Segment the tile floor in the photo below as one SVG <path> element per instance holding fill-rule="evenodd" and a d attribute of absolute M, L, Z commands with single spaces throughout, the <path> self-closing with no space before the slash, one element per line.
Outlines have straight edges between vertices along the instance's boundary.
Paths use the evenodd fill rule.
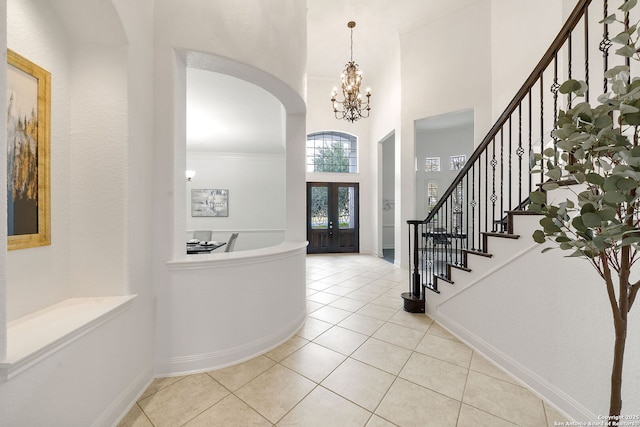
<path fill-rule="evenodd" d="M 408 288 L 407 271 L 398 268 L 379 258 L 366 255 L 308 255 L 307 260 L 307 321 L 294 337 L 275 349 L 239 365 L 204 373 L 155 380 L 120 423 L 119 427 L 178 426 L 300 426 L 305 427 L 390 426 L 451 427 L 553 426 L 555 421 L 566 421 L 559 413 L 424 315 L 403 312 L 400 294 Z"/>

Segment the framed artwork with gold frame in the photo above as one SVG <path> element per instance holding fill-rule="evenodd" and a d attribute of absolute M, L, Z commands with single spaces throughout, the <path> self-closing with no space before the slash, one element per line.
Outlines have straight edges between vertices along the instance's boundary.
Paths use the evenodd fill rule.
<path fill-rule="evenodd" d="M 49 72 L 8 48 L 7 53 L 7 104 L 8 108 L 7 125 L 7 215 L 8 249 L 12 250 L 51 245 L 50 207 L 50 120 L 51 98 L 51 76 Z"/>

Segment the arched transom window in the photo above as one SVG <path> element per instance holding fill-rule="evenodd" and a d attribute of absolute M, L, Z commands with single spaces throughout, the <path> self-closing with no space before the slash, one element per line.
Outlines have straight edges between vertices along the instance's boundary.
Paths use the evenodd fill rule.
<path fill-rule="evenodd" d="M 306 171 L 308 172 L 358 173 L 357 156 L 357 137 L 349 134 L 335 131 L 324 131 L 310 134 L 307 136 L 306 155 Z"/>

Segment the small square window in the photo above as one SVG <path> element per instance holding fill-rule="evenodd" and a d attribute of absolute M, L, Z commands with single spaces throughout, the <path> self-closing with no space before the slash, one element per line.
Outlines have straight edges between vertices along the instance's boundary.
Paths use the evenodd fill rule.
<path fill-rule="evenodd" d="M 456 171 L 462 169 L 466 163 L 466 155 L 457 155 L 455 156 L 450 156 L 450 170 Z"/>
<path fill-rule="evenodd" d="M 435 172 L 440 171 L 440 157 L 428 157 L 426 158 L 425 159 L 425 171 L 428 172 Z"/>

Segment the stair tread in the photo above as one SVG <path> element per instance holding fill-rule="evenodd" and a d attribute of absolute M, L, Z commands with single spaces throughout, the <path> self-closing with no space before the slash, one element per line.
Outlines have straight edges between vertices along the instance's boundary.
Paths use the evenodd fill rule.
<path fill-rule="evenodd" d="M 457 264 L 447 263 L 447 267 L 458 269 L 464 271 L 469 272 L 473 271 L 471 269 L 465 266 Z"/>
<path fill-rule="evenodd" d="M 434 274 L 434 278 L 439 279 L 437 280 L 442 280 L 450 284 L 454 284 L 454 281 L 443 275 L 436 274 L 435 276 Z"/>
<path fill-rule="evenodd" d="M 462 251 L 468 254 L 472 254 L 475 255 L 490 258 L 494 256 L 492 254 L 480 251 L 472 250 L 464 250 Z"/>
<path fill-rule="evenodd" d="M 512 215 L 526 215 L 539 216 L 543 214 L 531 211 L 516 210 L 512 210 L 514 211 L 505 211 L 505 213 Z"/>
<path fill-rule="evenodd" d="M 431 291 L 439 294 L 440 292 L 435 285 L 428 284 L 424 286 L 424 288 Z"/>
<path fill-rule="evenodd" d="M 550 180 L 543 183 L 539 183 L 535 185 L 538 187 L 542 187 L 545 184 L 552 182 L 556 183 L 560 186 L 570 186 L 579 184 L 578 180 L 572 179 L 561 179 L 563 180 L 556 181 Z"/>
<path fill-rule="evenodd" d="M 518 239 L 522 236 L 515 234 L 506 233 L 492 232 L 481 232 L 482 235 L 496 237 L 514 239 Z"/>

